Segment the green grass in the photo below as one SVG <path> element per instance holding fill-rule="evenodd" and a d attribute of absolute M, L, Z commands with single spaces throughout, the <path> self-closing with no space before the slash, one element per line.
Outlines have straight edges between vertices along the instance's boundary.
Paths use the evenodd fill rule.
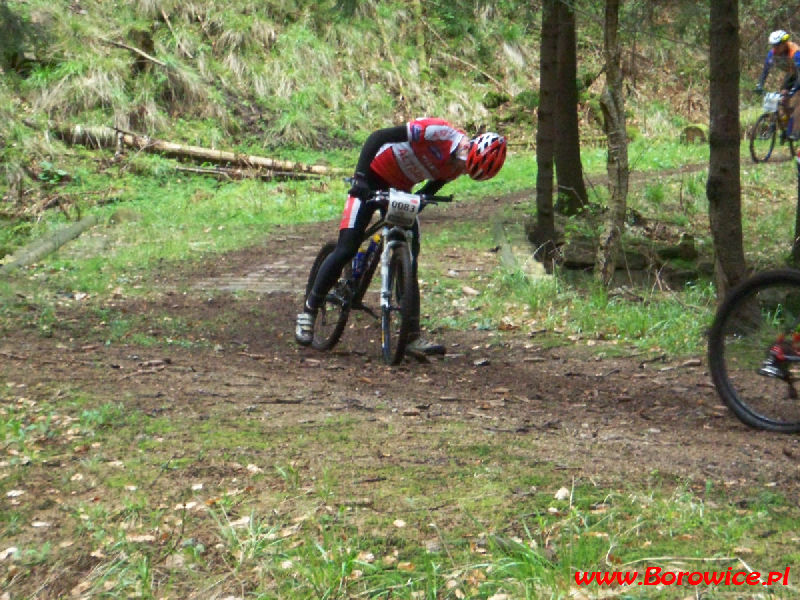
<path fill-rule="evenodd" d="M 115 174 L 112 188 L 105 187 L 109 175 L 82 173 L 76 164 L 66 169 L 73 176 L 59 188 L 66 197 L 93 198 L 100 190 L 112 201 L 101 208 L 79 200 L 68 213 L 98 211 L 103 223 L 44 260 L 38 268 L 21 272 L 13 285 L 3 282 L 0 292 L 5 299 L 0 314 L 9 325 L 18 317 L 47 336 L 64 293 L 85 294 L 96 301 L 113 294 L 132 296 L 150 294 L 152 266 L 202 261 L 208 256 L 256 244 L 278 225 L 337 218 L 346 185 L 336 179 L 320 182 L 219 182 L 203 178 L 175 176 L 170 161 L 153 157 L 140 157 L 136 176 L 123 170 Z M 502 318 L 511 315 L 519 324 L 536 330 L 544 328 L 594 341 L 600 340 L 625 345 L 632 339 L 637 346 L 679 355 L 697 353 L 715 301 L 707 281 L 699 281 L 684 292 L 665 292 L 656 286 L 637 291 L 643 302 L 632 302 L 612 296 L 585 280 L 559 276 L 554 280 L 531 280 L 524 273 L 506 269 L 476 275 L 469 285 L 492 292 L 473 299 L 459 297 L 461 284 L 422 260 L 422 277 L 434 293 L 426 292 L 440 317 L 427 321 L 429 327 L 497 328 Z M 756 268 L 777 264 L 789 253 L 786 240 L 791 238 L 795 198 L 782 196 L 793 183 L 793 171 L 783 163 L 753 166 L 743 162 L 743 180 L 746 253 Z M 652 224 L 662 223 L 694 232 L 697 245 L 710 249 L 705 202 L 705 173 L 701 171 L 631 185 L 629 205 Z M 487 182 L 473 182 L 464 177 L 447 188 L 462 202 L 481 202 L 484 197 L 530 189 L 535 181 L 535 155 L 516 151 L 509 158 L 501 176 Z M 101 309 L 100 320 L 107 341 L 130 338 L 144 345 L 204 343 L 188 334 L 185 323 L 164 318 L 160 335 L 153 336 L 137 329 L 136 318 Z M 424 254 L 431 257 L 453 246 L 480 252 L 493 246 L 491 224 L 463 223 L 447 229 L 437 236 L 426 236 Z M 675 168 L 702 157 L 703 147 L 652 143 L 631 149 L 648 168 Z M 39 237 L 66 224 L 64 214 L 54 212 L 36 224 L 25 225 L 24 236 Z M 585 170 L 592 177 L 604 173 L 604 151 L 598 147 L 584 152 Z M 524 214 L 516 211 L 507 215 L 521 227 Z M 7 241 L 21 235 L 4 229 Z M 334 156 L 342 164 L 354 157 Z M 593 188 L 594 201 L 605 202 Z"/>
<path fill-rule="evenodd" d="M 631 348 L 654 353 L 665 353 L 671 356 L 695 356 L 705 351 L 705 330 L 710 324 L 716 305 L 715 291 L 709 283 L 691 286 L 682 292 L 663 292 L 657 289 L 638 291 L 640 300 L 636 301 L 610 295 L 608 290 L 588 279 L 571 282 L 560 277 L 533 277 L 521 270 L 500 269 L 487 280 L 478 276 L 467 284 L 486 291 L 475 298 L 466 297 L 461 290 L 462 282 L 446 282 L 430 285 L 424 311 L 432 316 L 426 321 L 431 328 L 482 329 L 494 331 L 507 327 L 541 335 L 545 332 L 586 345 L 600 355 L 615 355 L 629 352 Z"/>
<path fill-rule="evenodd" d="M 8 546 L 13 546 L 14 584 L 53 582 L 54 569 L 72 564 L 71 589 L 93 596 L 161 597 L 199 591 L 214 596 L 245 588 L 252 597 L 333 598 L 371 597 L 416 598 L 488 598 L 504 593 L 513 598 L 569 598 L 576 571 L 643 570 L 651 565 L 667 570 L 744 568 L 736 557 L 746 553 L 748 564 L 762 571 L 784 569 L 790 557 L 798 509 L 789 500 L 765 487 L 744 502 L 722 482 L 674 481 L 652 472 L 610 489 L 569 475 L 546 461 L 531 470 L 529 457 L 537 455 L 537 436 L 514 436 L 471 429 L 468 438 L 459 423 L 437 422 L 395 461 L 376 463 L 370 457 L 389 444 L 393 434 L 366 418 L 332 419 L 317 424 L 313 440 L 297 434 L 304 428 L 265 427 L 259 419 L 239 419 L 235 428 L 224 410 L 213 411 L 206 422 L 198 422 L 191 412 L 174 412 L 168 419 L 154 418 L 92 396 L 63 391 L 59 399 L 30 401 L 11 385 L 1 388 L 0 443 L 24 459 L 25 469 L 0 467 L 2 489 L 14 503 L 0 511 L 0 533 Z M 286 460 L 288 456 L 311 456 L 325 449 L 328 461 Z M 278 453 L 259 451 L 257 441 L 266 435 Z M 357 483 L 366 471 L 379 483 L 366 487 Z M 75 457 L 61 470 L 51 465 L 67 456 Z M 681 590 L 664 589 L 659 597 L 672 598 Z M 725 586 L 709 592 L 711 598 L 724 597 Z M 91 568 L 73 558 L 92 555 Z M 29 523 L 46 521 L 33 536 Z M 208 430 L 226 433 L 221 437 L 208 436 Z"/>
<path fill-rule="evenodd" d="M 13 547 L 14 574 L 5 583 L 31 590 L 66 573 L 76 573 L 65 592 L 100 597 L 230 596 L 277 598 L 568 598 L 575 593 L 575 570 L 645 569 L 648 565 L 680 571 L 687 564 L 722 570 L 741 568 L 740 555 L 758 570 L 782 569 L 800 560 L 793 539 L 798 508 L 755 477 L 751 494 L 718 482 L 675 481 L 658 473 L 641 473 L 631 482 L 609 484 L 567 475 L 560 465 L 529 459 L 542 453 L 536 437 L 472 429 L 459 422 L 431 421 L 417 446 L 396 448 L 392 462 L 373 459 L 398 442 L 393 426 L 365 417 L 328 417 L 312 425 L 272 426 L 257 414 L 227 415 L 224 404 L 199 416 L 194 410 L 142 413 L 135 398 L 73 389 L 66 382 L 29 390 L 0 381 L 0 446 L 7 451 L 0 467 L 0 489 L 7 504 L 0 510 L 0 537 Z M 110 299 L 154 294 L 153 273 L 260 243 L 278 226 L 337 218 L 347 186 L 337 179 L 309 182 L 226 182 L 176 175 L 171 161 L 142 155 L 123 167 L 88 168 L 83 150 L 42 170 L 51 191 L 66 197 L 69 219 L 97 210 L 104 223 L 34 266 L 0 282 L 0 329 L 25 328 L 44 337 L 73 326 L 58 319 L 73 303 L 87 302 L 93 322 L 87 331 L 94 341 L 150 349 L 207 347 L 210 342 L 196 332 L 214 328 L 218 323 L 190 323 L 166 311 L 147 314 L 121 312 Z M 699 355 L 715 303 L 712 285 L 703 279 L 678 292 L 651 286 L 633 289 L 637 300 L 560 271 L 555 277 L 534 277 L 526 269 L 497 267 L 455 278 L 434 258 L 450 250 L 481 254 L 494 246 L 492 223 L 460 223 L 424 239 L 422 272 L 426 327 L 486 330 L 489 344 L 502 343 L 504 327 L 535 334 L 530 345 L 578 344 L 599 356 L 638 354 Z M 796 178 L 788 164 L 752 165 L 742 162 L 747 259 L 758 268 L 781 262 L 792 234 Z M 631 186 L 629 205 L 653 223 L 693 229 L 699 244 L 708 244 L 704 171 L 651 179 Z M 514 148 L 500 177 L 480 184 L 463 178 L 446 188 L 465 204 L 533 188 L 537 164 L 532 151 Z M 673 169 L 706 161 L 707 147 L 650 140 L 631 144 L 631 165 L 639 171 Z M 10 250 L 67 224 L 65 214 L 50 211 L 40 220 L 0 229 L 0 244 Z M 346 167 L 355 162 L 355 148 L 330 151 L 284 150 L 291 158 Z M 605 150 L 586 148 L 583 165 L 591 180 L 605 174 Z M 194 122 L 193 138 L 207 144 L 217 133 Z M 513 208 L 501 216 L 520 229 L 525 212 Z M 597 183 L 589 189 L 594 203 L 606 202 Z M 661 590 L 648 597 L 678 598 L 676 590 Z M 43 493 L 8 496 L 31 485 Z M 732 590 L 714 589 L 706 597 L 719 599 Z M 364 472 L 378 485 L 363 487 Z M 480 292 L 465 296 L 464 285 Z M 32 530 L 33 521 L 51 523 Z M 562 487 L 570 496 L 554 498 Z"/>
<path fill-rule="evenodd" d="M 109 365 L 100 365 L 97 387 L 76 390 L 68 378 L 27 387 L 13 380 L 0 381 L 0 592 L 31 598 L 56 588 L 60 597 L 380 598 L 425 599 L 575 598 L 575 570 L 742 568 L 742 558 L 761 571 L 797 564 L 797 506 L 757 472 L 745 488 L 719 481 L 686 481 L 639 469 L 623 482 L 586 478 L 540 457 L 549 439 L 473 427 L 458 419 L 431 419 L 411 444 L 384 406 L 369 415 L 326 416 L 315 422 L 276 423 L 261 411 L 232 412 L 228 403 L 148 401 L 147 391 L 118 393 Z M 1 257 L 94 211 L 103 223 L 47 258 L 0 281 L 0 330 L 46 336 L 76 331 L 75 340 L 157 352 L 170 347 L 205 348 L 211 343 L 201 333 L 224 322 L 190 323 L 163 308 L 144 314 L 115 307 L 115 298 L 154 297 L 154 274 L 261 243 L 279 226 L 337 218 L 347 186 L 338 179 L 308 182 L 221 182 L 174 173 L 175 162 L 132 151 L 117 161 L 112 153 L 65 146 L 44 132 L 45 121 L 116 125 L 177 142 L 350 168 L 368 131 L 422 114 L 444 116 L 472 131 L 482 124 L 505 132 L 513 145 L 502 176 L 481 184 L 463 178 L 446 188 L 464 202 L 531 190 L 535 184 L 533 106 L 484 110 L 482 98 L 506 88 L 515 99 L 535 88 L 539 16 L 529 3 L 422 3 L 423 20 L 404 2 L 275 1 L 257 9 L 239 0 L 212 8 L 204 3 L 90 3 L 85 13 L 66 2 L 36 1 L 3 5 L 8 24 L 22 26 L 2 54 L 0 93 L 0 190 L 5 200 L 0 232 Z M 635 353 L 698 355 L 715 300 L 708 280 L 674 292 L 652 286 L 634 289 L 638 301 L 565 274 L 536 278 L 523 268 L 496 267 L 455 279 L 433 258 L 450 250 L 480 254 L 495 245 L 490 223 L 464 223 L 424 239 L 422 270 L 426 327 L 487 330 L 489 344 L 502 343 L 504 326 L 535 334 L 530 345 L 577 343 L 600 356 Z M 630 167 L 641 173 L 706 163 L 708 147 L 677 144 L 678 130 L 692 120 L 682 110 L 708 58 L 694 46 L 672 47 L 673 30 L 638 50 L 649 64 L 678 65 L 689 89 L 677 89 L 668 68 L 637 84 L 661 99 L 631 96 L 630 123 L 643 135 L 629 146 Z M 750 165 L 743 143 L 744 224 L 747 259 L 756 269 L 783 262 L 793 233 L 797 177 L 789 164 Z M 698 244 L 709 244 L 704 172 L 648 178 L 631 186 L 629 204 L 655 227 L 665 224 L 693 230 Z M 597 20 L 580 14 L 581 77 L 600 70 Z M 605 149 L 586 146 L 582 157 L 593 203 L 604 205 Z M 669 22 L 702 40 L 703 20 L 681 10 Z M 146 47 L 163 66 L 100 39 Z M 427 40 L 428 61 L 405 43 L 421 32 Z M 647 596 L 685 599 L 689 589 L 662 589 Z M 70 309 L 80 302 L 90 324 L 69 322 Z M 525 212 L 514 208 L 501 216 L 520 230 Z M 742 590 L 696 590 L 707 598 L 724 598 Z M 61 210 L 36 211 L 37 204 L 59 197 Z M 627 19 L 655 28 L 656 24 L 632 12 Z M 32 62 L 19 72 L 10 55 Z M 759 111 L 751 106 L 742 117 L 749 124 Z M 772 13 L 759 5 L 757 21 Z"/>

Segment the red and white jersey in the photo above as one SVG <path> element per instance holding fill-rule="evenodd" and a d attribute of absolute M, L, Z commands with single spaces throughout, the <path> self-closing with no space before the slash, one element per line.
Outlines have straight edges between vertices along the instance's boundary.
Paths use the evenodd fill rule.
<path fill-rule="evenodd" d="M 403 191 L 410 191 L 415 184 L 426 180 L 451 181 L 465 172 L 464 161 L 455 160 L 453 154 L 467 134 L 441 119 L 431 118 L 419 118 L 408 123 L 408 142 L 384 144 L 370 164 L 370 168 L 390 186 Z"/>

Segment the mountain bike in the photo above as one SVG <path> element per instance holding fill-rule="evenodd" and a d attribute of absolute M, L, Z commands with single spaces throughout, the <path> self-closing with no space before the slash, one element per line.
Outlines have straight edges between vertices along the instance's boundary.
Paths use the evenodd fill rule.
<path fill-rule="evenodd" d="M 416 297 L 412 269 L 411 251 L 413 236 L 412 228 L 419 214 L 427 205 L 453 201 L 453 197 L 412 194 L 394 190 L 374 192 L 373 196 L 364 202 L 379 209 L 380 219 L 366 229 L 358 254 L 344 268 L 339 278 L 327 295 L 319 309 L 315 323 L 312 347 L 319 350 L 328 350 L 334 347 L 343 334 L 351 310 L 362 310 L 381 320 L 381 342 L 383 361 L 394 366 L 402 361 L 410 332 L 410 320 L 416 307 L 412 305 Z M 380 316 L 362 302 L 379 264 L 381 276 Z M 319 251 L 311 267 L 305 292 L 306 297 L 310 293 L 321 265 L 336 246 L 336 242 L 327 242 Z"/>
<path fill-rule="evenodd" d="M 800 370 L 800 271 L 791 269 L 777 269 L 756 274 L 732 289 L 718 308 L 709 333 L 708 358 L 711 376 L 716 389 L 723 401 L 741 421 L 752 427 L 777 432 L 792 433 L 800 431 L 800 405 L 796 384 Z"/>
<path fill-rule="evenodd" d="M 764 95 L 763 106 L 764 111 L 758 118 L 749 133 L 749 147 L 751 156 L 754 162 L 767 162 L 771 156 L 778 136 L 781 143 L 788 142 L 789 154 L 793 159 L 795 150 L 793 141 L 785 136 L 789 117 L 785 110 L 780 107 L 780 92 L 769 92 Z"/>

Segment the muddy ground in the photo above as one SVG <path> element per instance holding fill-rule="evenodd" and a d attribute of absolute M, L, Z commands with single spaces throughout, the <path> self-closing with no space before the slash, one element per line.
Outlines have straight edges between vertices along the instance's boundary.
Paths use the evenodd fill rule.
<path fill-rule="evenodd" d="M 164 335 L 164 315 L 185 324 L 185 336 L 204 342 L 185 349 L 178 344 L 165 349 L 135 345 L 127 339 L 106 346 L 107 332 L 84 302 L 69 302 L 60 310 L 50 338 L 31 329 L 9 332 L 0 342 L 0 380 L 26 385 L 32 395 L 65 383 L 102 398 L 125 399 L 126 404 L 151 414 L 204 415 L 226 411 L 235 416 L 254 409 L 269 410 L 271 425 L 305 423 L 346 412 L 369 421 L 380 413 L 394 421 L 400 435 L 419 434 L 427 420 L 457 420 L 481 429 L 535 437 L 541 452 L 537 459 L 561 465 L 601 486 L 656 471 L 679 480 L 712 481 L 727 486 L 735 496 L 746 496 L 766 486 L 794 498 L 800 487 L 800 446 L 796 437 L 751 430 L 737 421 L 719 401 L 708 377 L 705 356 L 673 359 L 630 351 L 628 357 L 597 359 L 585 345 L 566 340 L 548 349 L 527 331 L 440 331 L 435 336 L 449 348 L 448 356 L 425 363 L 410 361 L 392 369 L 380 364 L 377 325 L 366 316 L 357 316 L 336 350 L 325 354 L 299 347 L 293 342 L 292 328 L 310 262 L 320 241 L 334 235 L 335 222 L 278 229 L 262 245 L 210 259 L 204 264 L 175 270 L 171 267 L 156 274 L 161 293 L 149 300 L 113 298 L 107 302 L 132 317 L 146 317 L 148 335 Z M 445 228 L 455 219 L 491 219 L 511 198 L 423 214 L 425 232 Z M 499 253 L 486 249 L 472 253 L 460 251 L 421 260 L 445 260 L 453 274 L 495 267 Z"/>

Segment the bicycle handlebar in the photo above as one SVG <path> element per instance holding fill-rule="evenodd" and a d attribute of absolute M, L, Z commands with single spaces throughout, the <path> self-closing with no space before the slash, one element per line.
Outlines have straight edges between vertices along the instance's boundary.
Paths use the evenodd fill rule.
<path fill-rule="evenodd" d="M 416 196 L 420 199 L 422 206 L 429 204 L 452 202 L 455 196 L 451 195 L 443 196 L 423 194 L 410 194 Z M 380 206 L 385 206 L 389 199 L 390 191 L 379 190 L 372 193 L 372 196 L 365 202 Z"/>
<path fill-rule="evenodd" d="M 454 195 L 441 196 L 425 194 L 416 194 L 412 193 L 412 195 L 419 197 L 423 205 L 444 202 L 452 202 L 454 199 Z M 380 206 L 384 205 L 388 201 L 390 190 L 375 190 L 365 202 Z M 353 177 L 348 177 L 343 180 L 349 184 L 353 183 Z"/>

